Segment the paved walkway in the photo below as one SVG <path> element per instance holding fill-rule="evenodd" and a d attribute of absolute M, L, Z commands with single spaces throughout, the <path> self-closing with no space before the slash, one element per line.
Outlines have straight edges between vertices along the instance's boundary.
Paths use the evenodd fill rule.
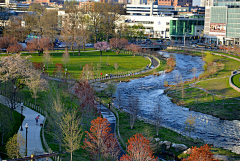
<path fill-rule="evenodd" d="M 25 139 L 26 137 L 26 130 L 25 125 L 27 121 L 28 124 L 27 143 L 27 156 L 29 156 L 34 153 L 36 155 L 45 153 L 44 152 L 40 136 L 41 127 L 40 126 L 40 122 L 41 124 L 44 119 L 44 116 L 37 112 L 25 106 L 23 106 L 23 114 L 25 117 L 25 118 L 22 123 L 23 131 L 20 131 L 21 127 L 19 129 L 19 134 L 20 132 Z M 8 106 L 8 104 L 6 100 L 7 98 L 1 95 L 0 96 L 0 102 L 5 105 Z M 26 151 L 25 145 L 21 148 L 21 152 L 22 156 L 25 156 L 25 149 Z M 17 112 L 21 113 L 21 108 L 19 103 L 16 108 L 16 110 Z M 40 121 L 39 119 L 38 125 L 36 125 L 35 118 L 38 116 L 36 115 L 40 115 Z"/>
<path fill-rule="evenodd" d="M 106 118 L 110 123 L 111 130 L 110 132 L 114 134 L 117 139 L 117 137 L 115 131 L 116 122 L 116 118 L 112 111 L 111 111 L 106 107 L 98 102 L 97 103 L 97 108 L 100 110 L 103 117 L 104 118 Z M 125 154 L 125 153 L 121 146 L 120 147 L 120 143 L 118 141 L 119 145 L 120 150 L 121 149 L 119 154 L 118 159 L 124 154 Z"/>

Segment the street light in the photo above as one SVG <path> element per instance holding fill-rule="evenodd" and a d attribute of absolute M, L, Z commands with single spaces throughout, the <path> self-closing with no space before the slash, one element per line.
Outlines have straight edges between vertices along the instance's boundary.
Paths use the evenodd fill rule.
<path fill-rule="evenodd" d="M 24 120 L 22 120 L 23 108 L 23 103 L 21 103 L 21 127 L 20 131 L 23 131 L 22 125 L 22 121 Z"/>
<path fill-rule="evenodd" d="M 67 69 L 66 67 L 65 70 L 65 78 L 66 80 Z"/>
<path fill-rule="evenodd" d="M 28 128 L 28 124 L 27 121 L 25 125 L 26 131 L 26 143 L 25 156 L 27 156 L 27 136 L 28 130 L 27 132 Z"/>

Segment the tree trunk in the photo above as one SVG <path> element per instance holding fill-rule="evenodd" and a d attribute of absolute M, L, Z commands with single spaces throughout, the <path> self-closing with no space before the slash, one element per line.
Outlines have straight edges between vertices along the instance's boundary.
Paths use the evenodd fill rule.
<path fill-rule="evenodd" d="M 35 97 L 35 107 L 36 105 L 36 95 Z"/>
<path fill-rule="evenodd" d="M 102 50 L 100 50 L 100 56 L 102 56 Z"/>
<path fill-rule="evenodd" d="M 80 45 L 78 45 L 78 56 L 80 56 Z"/>

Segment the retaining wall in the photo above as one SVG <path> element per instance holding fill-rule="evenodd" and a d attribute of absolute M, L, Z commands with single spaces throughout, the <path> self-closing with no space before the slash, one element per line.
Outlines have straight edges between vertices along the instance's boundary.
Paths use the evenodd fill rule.
<path fill-rule="evenodd" d="M 240 73 L 236 73 L 238 74 L 234 74 L 229 77 L 229 83 L 232 88 L 239 92 L 240 92 L 240 88 L 238 87 L 234 84 L 233 84 L 232 80 L 233 76 L 240 74 Z"/>

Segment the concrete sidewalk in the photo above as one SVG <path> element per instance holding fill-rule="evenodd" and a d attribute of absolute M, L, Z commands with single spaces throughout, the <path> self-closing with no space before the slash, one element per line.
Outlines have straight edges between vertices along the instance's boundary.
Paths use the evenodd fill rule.
<path fill-rule="evenodd" d="M 40 128 L 40 123 L 42 123 L 44 119 L 44 116 L 37 112 L 25 106 L 23 106 L 23 114 L 25 117 L 25 118 L 22 123 L 23 131 L 20 131 L 20 126 L 18 133 L 21 133 L 24 138 L 26 138 L 26 130 L 25 125 L 27 121 L 28 125 L 27 142 L 27 156 L 30 156 L 31 154 L 40 155 L 38 154 L 43 154 L 45 153 L 43 149 L 41 140 L 40 136 L 41 126 Z M 9 106 L 6 100 L 7 98 L 1 95 L 0 96 L 0 102 L 5 105 L 9 107 Z M 26 145 L 24 145 L 21 149 L 21 155 L 24 156 L 25 156 Z M 17 112 L 21 113 L 21 109 L 20 104 L 17 104 L 16 109 Z M 36 125 L 36 123 L 35 119 L 39 114 L 40 116 L 40 120 L 38 121 L 38 125 Z"/>

